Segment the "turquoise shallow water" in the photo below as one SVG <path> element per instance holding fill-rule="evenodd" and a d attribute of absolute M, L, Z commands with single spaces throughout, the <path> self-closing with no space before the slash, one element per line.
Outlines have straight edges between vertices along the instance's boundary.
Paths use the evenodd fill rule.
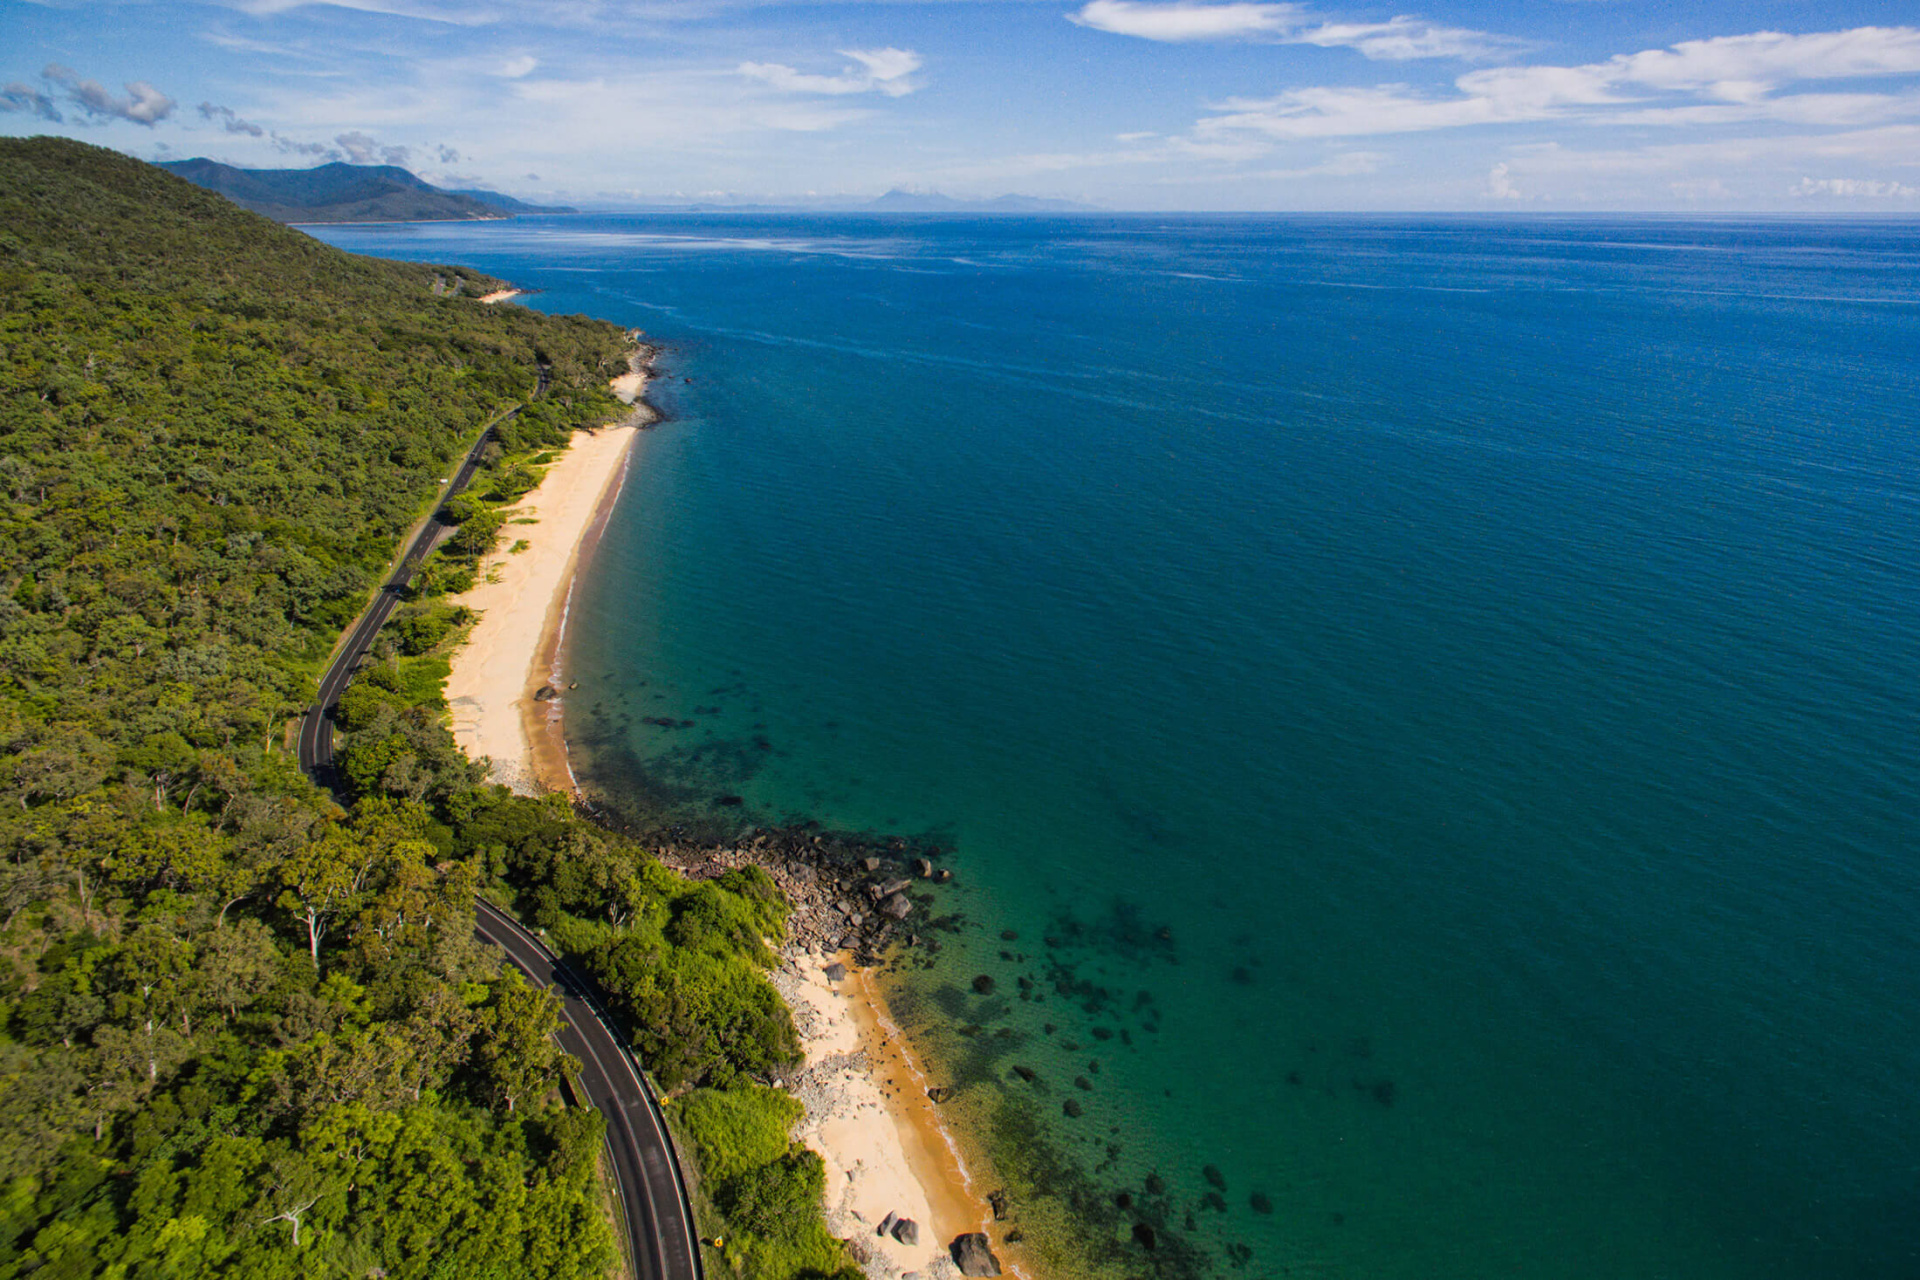
<path fill-rule="evenodd" d="M 908 1019 L 1007 1029 L 1010 1039 L 934 1039 L 943 1067 L 964 1076 L 1038 1068 L 1040 1134 L 1079 1170 L 1061 1194 L 1130 1194 L 1170 1234 L 1156 1253 L 1116 1245 L 1117 1273 L 1398 1277 L 1874 1277 L 1920 1275 L 1920 694 L 1920 228 L 1887 224 L 1267 219 L 983 220 L 681 216 L 326 230 L 343 248 L 470 264 L 545 290 L 533 303 L 636 325 L 671 343 L 659 399 L 674 420 L 651 434 L 574 604 L 572 733 L 591 778 L 616 795 L 741 796 L 760 814 L 934 835 L 954 848 L 967 927 L 949 938 Z M 1000 982 L 991 1000 L 964 990 L 983 971 Z"/>

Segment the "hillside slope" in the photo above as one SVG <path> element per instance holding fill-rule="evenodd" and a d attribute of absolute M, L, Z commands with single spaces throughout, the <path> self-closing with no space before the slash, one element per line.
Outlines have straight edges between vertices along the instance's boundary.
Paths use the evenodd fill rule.
<path fill-rule="evenodd" d="M 795 1108 L 756 1086 L 798 1058 L 791 1018 L 764 975 L 788 908 L 770 879 L 753 868 L 695 884 L 668 873 L 645 848 L 583 822 L 562 796 L 526 800 L 485 784 L 447 730 L 441 684 L 464 617 L 444 597 L 463 588 L 556 447 L 618 410 L 605 379 L 626 369 L 627 336 L 611 324 L 474 301 L 499 282 L 462 270 L 348 256 L 143 162 L 62 139 L 0 142 L 0 1276 L 232 1277 L 361 1276 L 593 1280 L 616 1264 L 599 1175 L 603 1119 L 564 1101 L 555 998 L 531 988 L 472 937 L 477 895 L 511 906 L 602 987 L 686 1115 L 718 1117 L 693 1140 L 732 1274 L 747 1280 L 859 1280 L 821 1220 L 822 1164 L 789 1141 Z M 514 404 L 449 516 L 459 527 L 427 563 L 338 706 L 345 809 L 313 787 L 283 745 L 331 646 L 458 451 Z M 528 403 L 539 364 L 551 367 L 549 391 Z"/>
<path fill-rule="evenodd" d="M 599 1116 L 552 1105 L 554 1004 L 477 950 L 470 935 L 478 870 L 434 807 L 473 780 L 470 767 L 414 725 L 422 747 L 389 773 L 397 787 L 341 813 L 278 750 L 284 726 L 311 694 L 311 674 L 456 450 L 533 385 L 536 359 L 553 361 L 557 398 L 545 439 L 602 411 L 601 381 L 624 353 L 613 326 L 434 296 L 450 270 L 351 258 L 146 164 L 62 139 L 0 140 L 0 793 L 0 1274 L 198 1276 L 506 1274 L 577 1280 L 603 1275 L 613 1256 L 596 1186 Z"/>
<path fill-rule="evenodd" d="M 306 169 L 245 170 L 204 158 L 162 162 L 159 166 L 204 188 L 217 192 L 245 208 L 284 223 L 313 223 L 493 219 L 524 212 L 551 212 L 506 197 L 478 190 L 450 191 L 436 187 L 398 166 L 361 166 L 337 162 Z"/>

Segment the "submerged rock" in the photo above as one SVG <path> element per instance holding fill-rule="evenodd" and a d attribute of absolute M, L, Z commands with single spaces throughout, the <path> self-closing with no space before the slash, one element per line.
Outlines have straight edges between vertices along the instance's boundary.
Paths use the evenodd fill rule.
<path fill-rule="evenodd" d="M 995 980 L 989 975 L 982 974 L 976 976 L 972 981 L 971 985 L 974 992 L 980 995 L 991 995 L 995 988 Z"/>
<path fill-rule="evenodd" d="M 1008 1209 L 1008 1199 L 1004 1189 L 997 1189 L 989 1193 L 987 1198 L 992 1209 L 995 1220 L 1003 1220 L 1007 1217 Z"/>
<path fill-rule="evenodd" d="M 1084 1109 L 1077 1099 L 1069 1098 L 1063 1104 L 1063 1114 L 1069 1118 L 1080 1118 L 1084 1113 Z"/>
<path fill-rule="evenodd" d="M 989 1277 L 1002 1275 L 999 1259 L 990 1251 L 988 1237 L 983 1233 L 975 1232 L 961 1235 L 955 1238 L 950 1247 L 950 1252 L 954 1262 L 964 1277 Z"/>

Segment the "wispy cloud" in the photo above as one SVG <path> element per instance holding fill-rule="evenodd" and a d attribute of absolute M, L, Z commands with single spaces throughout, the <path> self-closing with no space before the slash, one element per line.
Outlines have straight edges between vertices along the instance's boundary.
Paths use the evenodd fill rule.
<path fill-rule="evenodd" d="M 875 50 L 842 50 L 840 55 L 855 61 L 836 75 L 808 74 L 785 64 L 744 62 L 736 68 L 739 74 L 790 92 L 832 95 L 843 95 L 876 92 L 895 97 L 903 96 L 921 87 L 911 77 L 924 63 L 914 51 L 889 47 Z"/>
<path fill-rule="evenodd" d="M 1920 99 L 1910 94 L 1773 95 L 1797 81 L 1920 74 L 1920 28 L 1859 28 L 1847 31 L 1796 36 L 1770 32 L 1689 42 L 1579 66 L 1519 65 L 1472 72 L 1457 78 L 1453 96 L 1426 95 L 1400 85 L 1301 88 L 1262 99 L 1229 99 L 1195 127 L 1199 137 L 1245 132 L 1276 138 L 1360 136 L 1555 119 L 1577 119 L 1596 124 L 1730 124 L 1768 120 L 1839 125 L 1860 124 L 1920 114 Z"/>
<path fill-rule="evenodd" d="M 1920 188 L 1898 182 L 1841 178 L 1815 179 L 1804 176 L 1791 190 L 1792 195 L 1799 198 L 1822 197 L 1849 199 L 1908 199 L 1920 197 Z"/>
<path fill-rule="evenodd" d="M 1281 35 L 1303 26 L 1301 7 L 1288 3 L 1146 3 L 1139 0 L 1092 0 L 1069 18 L 1077 24 L 1106 32 L 1166 42 L 1222 41 Z"/>
<path fill-rule="evenodd" d="M 225 132 L 256 137 L 263 137 L 267 131 L 261 126 L 241 118 L 232 108 L 202 101 L 197 109 L 202 118 L 210 121 L 217 120 L 222 122 Z"/>
<path fill-rule="evenodd" d="M 268 17 L 307 7 L 331 7 L 459 26 L 485 26 L 500 21 L 501 14 L 482 4 L 414 2 L 410 0 L 232 0 L 232 7 L 255 17 Z"/>
<path fill-rule="evenodd" d="M 1429 58 L 1481 58 L 1522 48 L 1523 42 L 1485 32 L 1439 25 L 1403 15 L 1385 22 L 1361 23 L 1324 20 L 1294 3 L 1192 3 L 1185 0 L 1157 4 L 1148 0 L 1092 0 L 1068 18 L 1077 24 L 1102 31 L 1163 42 L 1262 41 L 1354 49 L 1371 59 L 1396 61 Z"/>
<path fill-rule="evenodd" d="M 47 121 L 60 122 L 63 118 L 50 95 L 31 85 L 19 82 L 10 82 L 0 89 L 0 112 L 24 112 Z"/>
<path fill-rule="evenodd" d="M 1481 31 L 1436 25 L 1408 17 L 1396 17 L 1384 23 L 1327 23 L 1305 29 L 1292 36 L 1290 42 L 1327 47 L 1351 47 L 1370 59 L 1398 61 L 1431 58 L 1482 59 L 1496 56 L 1526 47 L 1522 41 Z"/>

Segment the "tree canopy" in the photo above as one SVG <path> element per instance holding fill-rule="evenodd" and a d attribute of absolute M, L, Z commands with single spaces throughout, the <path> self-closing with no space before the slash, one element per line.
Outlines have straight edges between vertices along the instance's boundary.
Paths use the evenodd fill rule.
<path fill-rule="evenodd" d="M 596 1167 L 602 1120 L 566 1102 L 555 1002 L 473 941 L 475 895 L 514 905 L 601 980 L 640 1052 L 670 1089 L 749 1090 L 797 1056 L 793 1025 L 764 976 L 786 907 L 764 876 L 690 885 L 631 842 L 587 824 L 560 799 L 528 800 L 487 785 L 447 731 L 440 688 L 467 615 L 441 598 L 470 578 L 501 526 L 500 508 L 537 483 L 542 453 L 617 410 L 605 380 L 625 368 L 626 335 L 604 322 L 477 304 L 498 282 L 462 268 L 376 261 L 341 253 L 138 161 L 62 139 L 0 140 L 0 1275 L 596 1277 L 616 1259 Z M 819 1204 L 818 1171 L 787 1143 L 789 1115 L 747 1093 L 714 1108 L 707 1134 L 737 1137 L 707 1208 L 757 1243 L 721 1264 L 770 1278 L 840 1269 L 843 1254 L 799 1207 Z M 362 609 L 409 524 L 433 505 L 449 465 L 490 422 L 501 424 L 450 542 L 434 556 L 338 709 L 344 796 L 321 793 L 296 767 L 289 734 L 340 631 Z M 530 402 L 542 365 L 550 388 Z"/>

